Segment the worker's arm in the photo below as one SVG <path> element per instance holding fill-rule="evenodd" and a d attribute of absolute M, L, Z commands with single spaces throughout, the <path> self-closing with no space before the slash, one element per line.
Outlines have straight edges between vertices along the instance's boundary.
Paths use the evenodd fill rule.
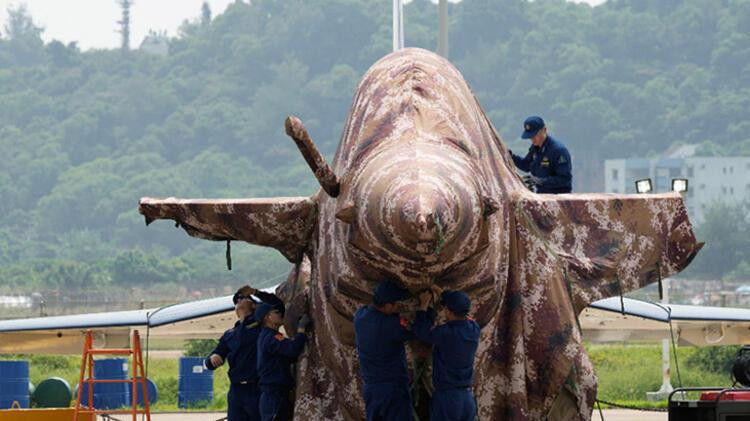
<path fill-rule="evenodd" d="M 425 310 L 421 310 L 417 311 L 415 321 L 413 327 L 415 335 L 419 340 L 430 344 L 434 344 L 433 327 L 436 315 L 434 309 L 431 307 Z"/>
<path fill-rule="evenodd" d="M 229 348 L 227 343 L 229 334 L 229 332 L 225 332 L 220 339 L 216 347 L 209 355 L 205 360 L 204 365 L 210 370 L 214 370 L 220 366 L 223 365 L 229 352 Z"/>
<path fill-rule="evenodd" d="M 522 158 L 521 156 L 516 155 L 511 152 L 511 155 L 516 166 L 521 170 L 525 172 L 529 172 L 531 163 L 533 160 L 533 145 L 529 150 L 526 156 Z"/>
<path fill-rule="evenodd" d="M 558 188 L 570 186 L 572 181 L 572 172 L 571 159 L 568 151 L 564 149 L 559 151 L 555 156 L 551 157 L 550 161 L 553 168 L 552 175 L 544 177 L 542 177 L 542 183 L 539 185 L 545 188 Z"/>
<path fill-rule="evenodd" d="M 303 351 L 306 340 L 306 334 L 298 332 L 293 339 L 284 338 L 281 333 L 277 333 L 274 337 L 274 339 L 269 346 L 270 353 L 279 354 L 283 355 L 289 358 L 296 359 Z"/>

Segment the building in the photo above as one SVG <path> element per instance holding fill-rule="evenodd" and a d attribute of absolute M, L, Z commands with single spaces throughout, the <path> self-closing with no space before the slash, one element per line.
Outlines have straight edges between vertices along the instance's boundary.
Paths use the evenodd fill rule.
<path fill-rule="evenodd" d="M 688 190 L 685 196 L 689 216 L 694 223 L 699 224 L 703 221 L 704 214 L 712 205 L 722 202 L 730 204 L 750 202 L 750 157 L 705 157 L 695 156 L 696 145 L 682 145 L 668 149 L 661 157 L 653 158 L 614 159 L 605 161 L 605 193 L 635 193 L 635 180 L 650 178 L 655 192 L 667 192 L 671 190 L 671 181 L 675 178 L 688 178 Z"/>
<path fill-rule="evenodd" d="M 168 55 L 169 51 L 169 39 L 165 31 L 157 32 L 150 29 L 148 34 L 141 43 L 138 50 L 148 53 L 164 57 Z"/>

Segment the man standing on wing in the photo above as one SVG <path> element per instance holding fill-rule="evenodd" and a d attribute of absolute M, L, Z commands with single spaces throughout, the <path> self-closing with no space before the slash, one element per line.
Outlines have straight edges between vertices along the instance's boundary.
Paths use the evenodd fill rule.
<path fill-rule="evenodd" d="M 522 157 L 514 154 L 510 151 L 514 163 L 520 170 L 531 173 L 530 181 L 535 187 L 537 193 L 549 193 L 553 194 L 568 193 L 572 192 L 572 167 L 570 154 L 564 144 L 547 133 L 547 128 L 543 119 L 537 116 L 531 116 L 524 121 L 524 131 L 521 137 L 525 139 L 530 139 L 531 145 L 526 156 Z"/>

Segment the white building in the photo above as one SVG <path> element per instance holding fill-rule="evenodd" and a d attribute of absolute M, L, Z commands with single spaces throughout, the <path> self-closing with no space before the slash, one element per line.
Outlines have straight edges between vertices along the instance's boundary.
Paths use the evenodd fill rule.
<path fill-rule="evenodd" d="M 152 54 L 164 57 L 168 55 L 169 51 L 169 39 L 166 33 L 166 31 L 158 32 L 151 30 L 139 46 L 139 50 Z"/>
<path fill-rule="evenodd" d="M 671 182 L 673 178 L 688 178 L 688 191 L 685 197 L 689 216 L 694 223 L 702 223 L 705 212 L 713 205 L 720 202 L 735 204 L 750 201 L 750 157 L 694 157 L 696 145 L 683 145 L 669 150 L 661 157 L 649 159 L 641 158 L 605 160 L 605 193 L 635 193 L 635 181 L 639 179 L 650 178 L 655 192 L 667 192 L 671 190 Z"/>

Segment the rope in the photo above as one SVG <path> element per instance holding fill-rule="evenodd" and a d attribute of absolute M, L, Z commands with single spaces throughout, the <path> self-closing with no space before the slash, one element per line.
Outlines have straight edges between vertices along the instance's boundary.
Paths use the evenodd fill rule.
<path fill-rule="evenodd" d="M 672 346 L 673 353 L 675 361 L 675 365 L 678 378 L 678 383 L 680 388 L 683 387 L 681 379 L 681 375 L 679 367 L 677 352 L 677 349 L 674 336 L 673 330 L 673 326 L 671 316 L 671 307 L 668 311 L 670 334 Z"/>
<path fill-rule="evenodd" d="M 618 408 L 635 410 L 647 412 L 668 412 L 668 408 L 654 408 L 644 407 L 633 405 L 621 404 L 608 401 L 600 399 L 596 399 L 597 406 L 601 403 L 614 407 Z M 599 406 L 600 414 L 602 409 Z"/>
<path fill-rule="evenodd" d="M 227 268 L 230 272 L 232 269 L 231 246 L 231 240 L 227 240 L 226 243 L 226 260 Z"/>
<path fill-rule="evenodd" d="M 597 407 L 600 415 L 601 420 L 604 421 L 603 411 L 602 410 L 600 404 L 598 400 L 596 400 Z"/>

